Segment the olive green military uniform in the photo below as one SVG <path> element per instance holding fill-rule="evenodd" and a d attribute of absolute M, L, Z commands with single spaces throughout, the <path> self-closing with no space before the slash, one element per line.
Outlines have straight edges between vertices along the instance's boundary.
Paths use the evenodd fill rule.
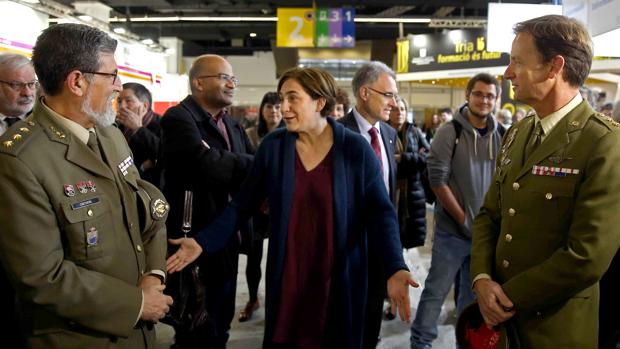
<path fill-rule="evenodd" d="M 137 286 L 143 274 L 154 270 L 165 271 L 165 223 L 167 207 L 162 195 L 156 188 L 139 178 L 137 169 L 131 162 L 131 154 L 122 134 L 114 127 L 96 129 L 104 161 L 50 115 L 41 102 L 37 102 L 31 116 L 0 137 L 0 258 L 18 297 L 27 342 L 30 348 L 145 348 L 154 342 L 152 326 L 138 321 L 142 303 L 142 292 Z"/>
<path fill-rule="evenodd" d="M 523 151 L 534 126 L 534 117 L 529 117 L 514 125 L 505 136 L 493 182 L 486 196 L 484 204 L 473 226 L 473 237 L 471 273 L 473 277 L 485 272 L 501 285 L 505 293 L 515 304 L 516 315 L 509 322 L 522 348 L 532 349 L 559 348 L 597 349 L 599 279 L 606 270 L 620 243 L 620 225 L 616 222 L 620 211 L 620 125 L 600 114 L 595 113 L 586 102 L 582 102 L 561 119 L 538 148 L 524 162 Z"/>

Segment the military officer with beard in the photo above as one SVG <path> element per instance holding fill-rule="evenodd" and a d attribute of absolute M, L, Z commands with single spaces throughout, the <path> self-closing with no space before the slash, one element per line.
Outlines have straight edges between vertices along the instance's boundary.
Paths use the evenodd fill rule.
<path fill-rule="evenodd" d="M 99 29 L 77 24 L 57 24 L 43 31 L 37 40 L 33 52 L 33 63 L 45 96 L 36 102 L 32 114 L 18 123 L 0 138 L 0 251 L 1 262 L 16 293 L 22 335 L 28 348 L 146 348 L 154 344 L 153 324 L 165 315 L 172 300 L 163 294 L 165 274 L 165 223 L 168 207 L 160 191 L 140 178 L 123 135 L 116 127 L 109 127 L 116 117 L 111 103 L 121 90 L 114 54 L 117 42 Z"/>

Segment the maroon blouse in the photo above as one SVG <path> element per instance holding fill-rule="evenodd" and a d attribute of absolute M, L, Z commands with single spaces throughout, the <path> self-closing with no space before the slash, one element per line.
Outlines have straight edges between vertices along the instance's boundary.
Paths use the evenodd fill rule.
<path fill-rule="evenodd" d="M 290 214 L 279 305 L 277 309 L 273 342 L 306 349 L 323 348 L 326 318 L 328 311 L 334 254 L 333 241 L 333 205 L 332 184 L 333 172 L 332 149 L 318 166 L 307 172 L 297 154 L 295 162 L 295 186 Z"/>

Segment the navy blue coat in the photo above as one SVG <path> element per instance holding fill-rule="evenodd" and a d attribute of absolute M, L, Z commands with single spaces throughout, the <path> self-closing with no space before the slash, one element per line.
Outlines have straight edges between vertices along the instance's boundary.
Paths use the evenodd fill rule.
<path fill-rule="evenodd" d="M 378 159 L 365 139 L 328 118 L 334 134 L 333 157 L 334 233 L 335 260 L 334 264 L 328 323 L 330 333 L 339 333 L 338 338 L 329 338 L 336 347 L 355 349 L 361 347 L 367 293 L 368 261 L 369 250 L 383 257 L 384 272 L 387 278 L 399 270 L 407 268 L 402 256 L 402 248 L 400 243 L 397 216 L 384 185 Z M 283 129 L 272 132 L 264 138 L 256 154 L 252 170 L 237 196 L 215 222 L 198 233 L 196 239 L 208 254 L 223 248 L 236 230 L 234 222 L 241 223 L 268 197 L 270 205 L 270 222 L 272 228 L 269 243 L 266 279 L 266 318 L 265 341 L 272 339 L 284 265 L 290 209 L 292 204 L 295 176 L 295 143 L 298 135 Z"/>

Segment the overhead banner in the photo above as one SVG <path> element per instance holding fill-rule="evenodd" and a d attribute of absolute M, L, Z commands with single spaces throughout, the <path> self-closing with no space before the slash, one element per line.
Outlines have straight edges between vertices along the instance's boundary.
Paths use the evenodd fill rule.
<path fill-rule="evenodd" d="M 484 29 L 468 29 L 466 30 L 454 30 L 444 34 L 430 34 L 410 35 L 407 65 L 399 63 L 399 70 L 406 72 L 420 72 L 488 67 L 503 66 L 508 65 L 510 56 L 506 53 L 486 51 L 486 34 Z M 399 44 L 401 48 L 406 46 Z"/>
<path fill-rule="evenodd" d="M 277 25 L 277 47 L 306 47 L 329 48 L 350 48 L 355 47 L 355 24 L 354 22 L 355 10 L 351 8 L 320 8 L 316 9 L 310 8 L 278 8 L 277 13 L 278 20 Z"/>

